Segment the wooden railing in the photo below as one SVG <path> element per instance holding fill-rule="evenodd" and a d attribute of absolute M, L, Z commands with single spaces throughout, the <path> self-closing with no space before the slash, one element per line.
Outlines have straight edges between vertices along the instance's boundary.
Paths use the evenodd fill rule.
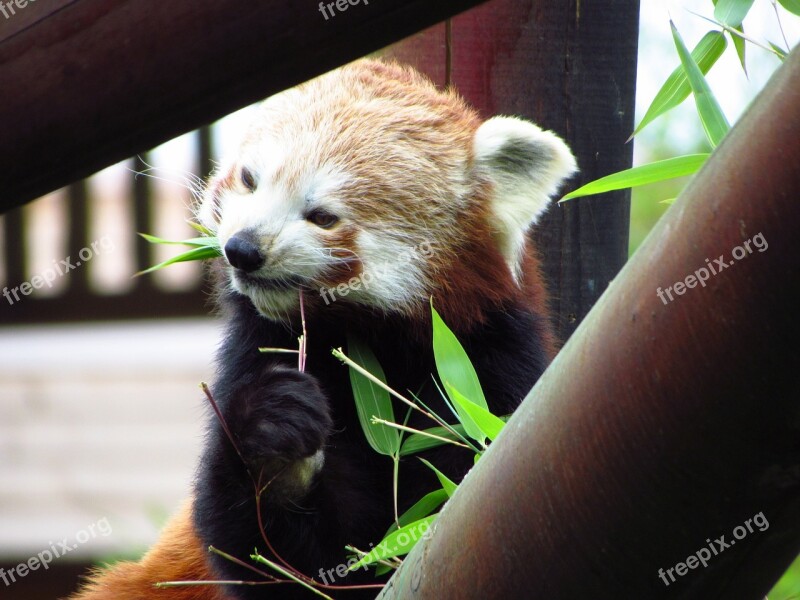
<path fill-rule="evenodd" d="M 2 217 L 2 251 L 0 297 L 0 325 L 31 323 L 197 316 L 209 313 L 201 270 L 197 264 L 176 284 L 170 281 L 170 270 L 163 271 L 161 276 L 133 277 L 135 273 L 158 262 L 160 247 L 153 246 L 138 236 L 127 236 L 128 244 L 110 238 L 90 225 L 93 207 L 103 200 L 85 179 L 59 191 L 46 207 L 36 205 L 48 199 L 41 199 L 28 206 L 11 210 Z M 129 169 L 121 174 L 125 181 L 121 207 L 105 219 L 126 218 L 125 228 L 130 232 L 158 232 L 156 197 L 153 188 L 154 179 L 146 175 L 151 161 L 150 156 L 146 153 L 132 159 Z M 67 218 L 64 224 L 63 254 L 54 254 L 38 268 L 32 262 L 38 237 L 32 234 L 41 219 L 53 220 L 53 211 L 60 202 Z M 205 127 L 193 133 L 193 174 L 204 178 L 211 170 L 211 128 Z M 101 285 L 92 274 L 101 254 L 113 248 L 114 267 L 125 272 L 115 278 L 116 284 Z M 191 215 L 187 191 L 184 203 L 187 220 Z M 164 177 L 163 172 L 156 170 L 153 176 Z"/>

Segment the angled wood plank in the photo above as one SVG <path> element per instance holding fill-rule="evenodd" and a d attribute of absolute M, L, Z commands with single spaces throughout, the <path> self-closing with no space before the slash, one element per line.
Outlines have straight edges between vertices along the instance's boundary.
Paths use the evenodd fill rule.
<path fill-rule="evenodd" d="M 0 142 L 0 210 L 4 211 L 213 120 L 257 100 L 378 49 L 480 3 L 480 0 L 388 0 L 352 6 L 334 16 L 323 15 L 317 1 L 289 2 L 276 0 L 250 3 L 223 0 L 201 4 L 190 0 L 85 0 L 63 4 L 59 11 L 41 1 L 30 3 L 12 19 L 24 19 L 0 30 L 0 121 L 3 131 Z"/>
<path fill-rule="evenodd" d="M 394 59 L 400 62 L 414 66 L 418 70 L 426 75 L 440 87 L 444 87 L 449 83 L 448 62 L 448 22 L 438 24 L 391 46 L 381 52 L 381 56 Z"/>
<path fill-rule="evenodd" d="M 452 19 L 452 84 L 487 117 L 498 114 L 526 117 L 564 137 L 576 155 L 581 173 L 570 182 L 569 188 L 632 165 L 632 146 L 623 144 L 633 128 L 638 36 L 638 0 L 574 0 L 562 3 L 533 0 L 494 0 Z M 559 206 L 554 204 L 534 230 L 534 241 L 542 254 L 559 338 L 566 340 L 628 259 L 629 191 L 622 191 Z"/>

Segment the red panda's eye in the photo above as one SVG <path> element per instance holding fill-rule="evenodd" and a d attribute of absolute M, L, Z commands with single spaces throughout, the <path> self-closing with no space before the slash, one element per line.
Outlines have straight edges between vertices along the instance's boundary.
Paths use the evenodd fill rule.
<path fill-rule="evenodd" d="M 323 210 L 314 210 L 307 214 L 306 219 L 318 227 L 327 229 L 335 225 L 340 220 L 337 216 Z"/>
<path fill-rule="evenodd" d="M 256 190 L 257 184 L 255 177 L 251 170 L 246 167 L 243 167 L 240 174 L 240 178 L 241 182 L 244 186 L 249 192 L 253 192 Z"/>

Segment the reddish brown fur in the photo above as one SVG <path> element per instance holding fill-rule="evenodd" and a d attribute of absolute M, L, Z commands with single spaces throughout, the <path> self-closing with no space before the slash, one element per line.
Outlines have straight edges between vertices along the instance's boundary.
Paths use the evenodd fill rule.
<path fill-rule="evenodd" d="M 544 279 L 541 273 L 540 260 L 538 254 L 528 241 L 523 259 L 523 268 L 522 295 L 527 305 L 536 315 L 551 315 L 550 299 Z M 550 322 L 540 332 L 545 352 L 551 361 L 559 351 L 559 344 Z"/>
<path fill-rule="evenodd" d="M 336 229 L 332 234 L 328 236 L 327 243 L 328 247 L 333 249 L 331 255 L 341 259 L 344 261 L 328 271 L 325 283 L 328 287 L 333 287 L 341 283 L 346 283 L 354 277 L 360 276 L 363 270 L 363 266 L 359 259 L 351 251 L 346 250 L 354 248 L 356 244 L 355 240 L 358 234 L 357 230 L 353 227 L 344 226 Z"/>
<path fill-rule="evenodd" d="M 214 585 L 170 588 L 155 588 L 154 583 L 172 581 L 211 581 L 215 579 L 206 560 L 207 552 L 194 531 L 191 515 L 191 505 L 188 501 L 162 532 L 160 539 L 140 561 L 135 563 L 128 562 L 120 563 L 106 570 L 100 570 L 92 574 L 86 587 L 80 593 L 70 596 L 70 600 L 137 600 L 161 598 L 171 600 L 230 600 L 223 587 Z"/>

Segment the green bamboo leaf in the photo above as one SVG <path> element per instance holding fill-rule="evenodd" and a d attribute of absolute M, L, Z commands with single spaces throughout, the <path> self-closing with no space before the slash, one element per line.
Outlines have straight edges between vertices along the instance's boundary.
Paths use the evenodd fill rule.
<path fill-rule="evenodd" d="M 641 186 L 693 174 L 698 171 L 707 159 L 710 154 L 704 153 L 676 157 L 650 163 L 614 173 L 591 182 L 564 196 L 559 202 L 581 197 L 622 189 Z"/>
<path fill-rule="evenodd" d="M 777 54 L 778 58 L 783 62 L 787 56 L 786 50 L 779 46 L 771 42 L 768 42 L 773 51 Z"/>
<path fill-rule="evenodd" d="M 400 450 L 400 456 L 404 456 L 414 454 L 429 449 L 441 446 L 447 443 L 421 434 L 411 434 L 405 438 Z M 424 432 L 455 441 L 460 439 L 444 427 L 434 427 L 432 428 L 423 430 Z M 451 427 L 462 435 L 466 435 L 463 425 L 457 424 Z"/>
<path fill-rule="evenodd" d="M 746 40 L 743 38 L 729 31 L 730 36 L 734 45 L 735 49 L 745 76 L 748 76 L 746 62 Z M 748 7 L 738 24 L 733 23 L 729 23 L 719 18 L 717 11 L 721 13 L 725 12 L 728 13 L 733 10 L 737 9 L 730 6 L 730 1 L 727 4 L 715 9 L 715 17 L 718 22 L 724 26 L 729 27 L 738 32 L 744 35 L 744 28 L 742 22 L 750 7 Z M 753 0 L 746 0 L 740 3 L 742 6 L 748 2 L 752 6 Z M 715 7 L 719 6 L 719 0 L 713 0 Z M 741 11 L 741 7 L 737 10 Z"/>
<path fill-rule="evenodd" d="M 488 410 L 474 403 L 463 395 L 448 382 L 444 382 L 448 395 L 453 401 L 460 415 L 463 412 L 467 414 L 482 432 L 481 439 L 473 438 L 484 444 L 486 436 L 493 442 L 505 425 L 505 422 L 493 414 Z"/>
<path fill-rule="evenodd" d="M 647 125 L 661 115 L 681 104 L 691 93 L 691 87 L 685 72 L 680 64 L 666 80 L 652 102 L 641 121 L 629 139 L 631 139 L 641 131 Z M 723 33 L 719 31 L 709 31 L 701 40 L 692 52 L 692 56 L 695 60 L 703 73 L 707 73 L 723 53 L 728 43 Z"/>
<path fill-rule="evenodd" d="M 673 37 L 684 69 L 691 85 L 697 108 L 698 114 L 711 146 L 716 147 L 729 131 L 730 125 L 720 107 L 701 71 L 686 47 L 674 23 L 670 21 Z"/>
<path fill-rule="evenodd" d="M 193 221 L 188 221 L 189 226 L 193 228 L 203 236 L 208 237 L 213 237 L 213 232 L 201 224 Z"/>
<path fill-rule="evenodd" d="M 219 248 L 219 240 L 215 237 L 209 237 L 205 236 L 178 241 L 168 240 L 147 234 L 143 233 L 137 234 L 150 243 L 154 244 L 169 245 L 182 245 L 200 247 Z"/>
<path fill-rule="evenodd" d="M 715 4 L 714 17 L 720 22 L 735 28 L 741 25 L 743 21 L 753 4 L 755 0 L 718 0 Z"/>
<path fill-rule="evenodd" d="M 426 495 L 400 516 L 398 520 L 401 527 L 422 519 L 430 515 L 440 507 L 449 497 L 444 489 L 439 489 Z M 384 537 L 386 537 L 394 531 L 398 530 L 398 525 L 395 523 L 389 528 Z"/>
<path fill-rule="evenodd" d="M 407 554 L 426 534 L 438 516 L 438 514 L 418 520 L 399 529 L 386 537 L 370 552 L 348 568 L 352 571 L 367 565 L 383 560 Z"/>
<path fill-rule="evenodd" d="M 391 456 L 398 452 L 400 447 L 401 435 L 399 431 L 386 425 L 373 423 L 371 419 L 375 416 L 390 422 L 395 422 L 394 412 L 389 392 L 379 386 L 351 367 L 349 373 L 358 416 L 362 429 L 369 444 L 378 453 Z M 356 363 L 381 381 L 386 383 L 385 375 L 377 359 L 367 345 L 353 335 L 348 335 L 348 356 Z"/>
<path fill-rule="evenodd" d="M 442 486 L 443 490 L 447 493 L 448 497 L 452 497 L 456 490 L 458 486 L 451 480 L 428 461 L 422 458 L 418 459 L 424 463 L 424 464 L 434 471 Z"/>
<path fill-rule="evenodd" d="M 488 408 L 484 395 L 475 370 L 467 354 L 456 337 L 443 321 L 431 302 L 434 356 L 438 373 L 442 381 L 448 381 L 474 402 L 484 408 Z"/>
<path fill-rule="evenodd" d="M 779 3 L 788 11 L 800 17 L 800 0 L 778 0 Z"/>
<path fill-rule="evenodd" d="M 183 262 L 212 259 L 220 256 L 219 249 L 212 247 L 198 247 L 180 254 L 165 261 L 135 274 L 135 276 L 139 276 L 151 273 L 170 265 Z"/>
<path fill-rule="evenodd" d="M 443 321 L 431 302 L 434 356 L 439 377 L 442 382 L 448 382 L 479 406 L 489 409 L 474 368 L 468 356 L 456 337 Z M 459 419 L 464 426 L 466 433 L 474 439 L 480 439 L 481 430 L 464 411 L 458 411 Z"/>
<path fill-rule="evenodd" d="M 451 394 L 450 389 L 456 389 L 451 386 L 449 390 L 446 386 L 447 391 L 447 395 L 450 399 L 455 410 L 455 415 L 464 428 L 466 435 L 470 438 L 477 441 L 481 446 L 485 446 L 486 441 L 486 437 L 480 426 L 472 417 L 470 413 L 460 406 Z"/>
<path fill-rule="evenodd" d="M 746 40 L 734 34 L 731 34 L 732 41 L 733 43 L 742 68 L 746 76 L 748 76 L 746 62 Z M 744 29 L 743 25 L 734 28 L 741 33 L 744 34 Z"/>

